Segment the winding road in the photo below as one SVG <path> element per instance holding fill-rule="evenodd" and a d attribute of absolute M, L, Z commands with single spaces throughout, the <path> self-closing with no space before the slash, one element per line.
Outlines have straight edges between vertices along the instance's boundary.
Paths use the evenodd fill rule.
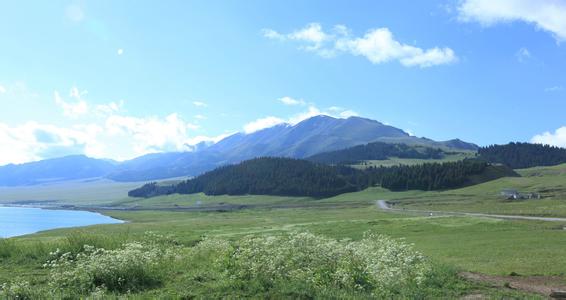
<path fill-rule="evenodd" d="M 511 215 L 501 215 L 495 214 L 475 213 L 459 212 L 443 211 L 432 211 L 426 210 L 404 209 L 394 208 L 389 205 L 386 200 L 376 200 L 376 206 L 380 209 L 385 211 L 408 212 L 419 213 L 423 214 L 436 215 L 456 215 L 465 216 L 482 217 L 502 219 L 523 220 L 545 221 L 554 222 L 566 222 L 566 218 L 548 217 L 525 216 Z"/>

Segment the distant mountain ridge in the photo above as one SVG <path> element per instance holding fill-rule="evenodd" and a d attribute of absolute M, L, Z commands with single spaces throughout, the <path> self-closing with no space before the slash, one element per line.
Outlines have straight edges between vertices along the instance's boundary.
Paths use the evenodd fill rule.
<path fill-rule="evenodd" d="M 236 163 L 257 157 L 278 157 L 305 158 L 319 153 L 337 150 L 378 141 L 389 143 L 399 143 L 457 150 L 475 150 L 479 146 L 457 140 L 439 142 L 424 138 L 417 138 L 400 129 L 367 118 L 353 117 L 342 119 L 321 115 L 304 120 L 296 125 L 282 124 L 247 134 L 237 133 L 211 145 L 201 145 L 194 152 L 177 152 L 149 154 L 127 161 L 115 164 L 107 161 L 83 157 L 79 160 L 75 157 L 66 157 L 19 165 L 11 165 L 0 167 L 0 186 L 35 184 L 47 181 L 77 179 L 93 177 L 105 177 L 119 181 L 143 181 L 185 176 L 195 176 L 223 165 Z"/>
<path fill-rule="evenodd" d="M 99 177 L 105 176 L 115 169 L 117 163 L 107 160 L 90 158 L 83 155 L 73 155 L 60 158 L 50 159 L 17 165 L 12 164 L 0 167 L 0 186 L 32 185 L 51 182 Z"/>

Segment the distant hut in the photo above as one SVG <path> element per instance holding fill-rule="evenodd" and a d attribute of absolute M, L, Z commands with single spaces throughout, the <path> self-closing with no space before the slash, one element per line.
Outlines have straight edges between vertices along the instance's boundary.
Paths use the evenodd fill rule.
<path fill-rule="evenodd" d="M 505 189 L 501 191 L 501 196 L 505 197 L 508 200 L 514 200 L 519 199 L 520 195 L 518 191 L 514 189 Z"/>
<path fill-rule="evenodd" d="M 501 196 L 508 200 L 530 199 L 539 199 L 541 198 L 540 194 L 536 193 L 521 193 L 514 189 L 505 189 L 500 192 Z"/>

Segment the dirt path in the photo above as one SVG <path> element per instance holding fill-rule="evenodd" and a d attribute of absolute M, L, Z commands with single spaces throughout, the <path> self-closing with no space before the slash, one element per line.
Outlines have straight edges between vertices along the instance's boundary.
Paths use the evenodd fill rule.
<path fill-rule="evenodd" d="M 548 217 L 525 216 L 511 215 L 488 214 L 482 213 L 453 212 L 449 211 L 435 211 L 425 210 L 405 209 L 391 208 L 385 200 L 376 200 L 376 206 L 381 209 L 387 211 L 408 212 L 421 213 L 435 215 L 458 215 L 480 217 L 484 217 L 502 219 L 527 220 L 541 221 L 562 222 L 566 222 L 566 218 Z"/>

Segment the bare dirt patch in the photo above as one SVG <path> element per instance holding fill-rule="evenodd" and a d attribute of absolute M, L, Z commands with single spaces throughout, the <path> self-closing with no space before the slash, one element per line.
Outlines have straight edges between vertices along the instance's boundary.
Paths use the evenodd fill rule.
<path fill-rule="evenodd" d="M 463 278 L 470 281 L 489 285 L 496 288 L 505 288 L 518 290 L 543 295 L 548 297 L 552 296 L 557 299 L 561 291 L 566 291 L 566 282 L 563 278 L 556 276 L 498 276 L 467 272 L 461 272 L 459 275 Z M 559 298 L 561 299 L 566 299 L 566 298 Z"/>

